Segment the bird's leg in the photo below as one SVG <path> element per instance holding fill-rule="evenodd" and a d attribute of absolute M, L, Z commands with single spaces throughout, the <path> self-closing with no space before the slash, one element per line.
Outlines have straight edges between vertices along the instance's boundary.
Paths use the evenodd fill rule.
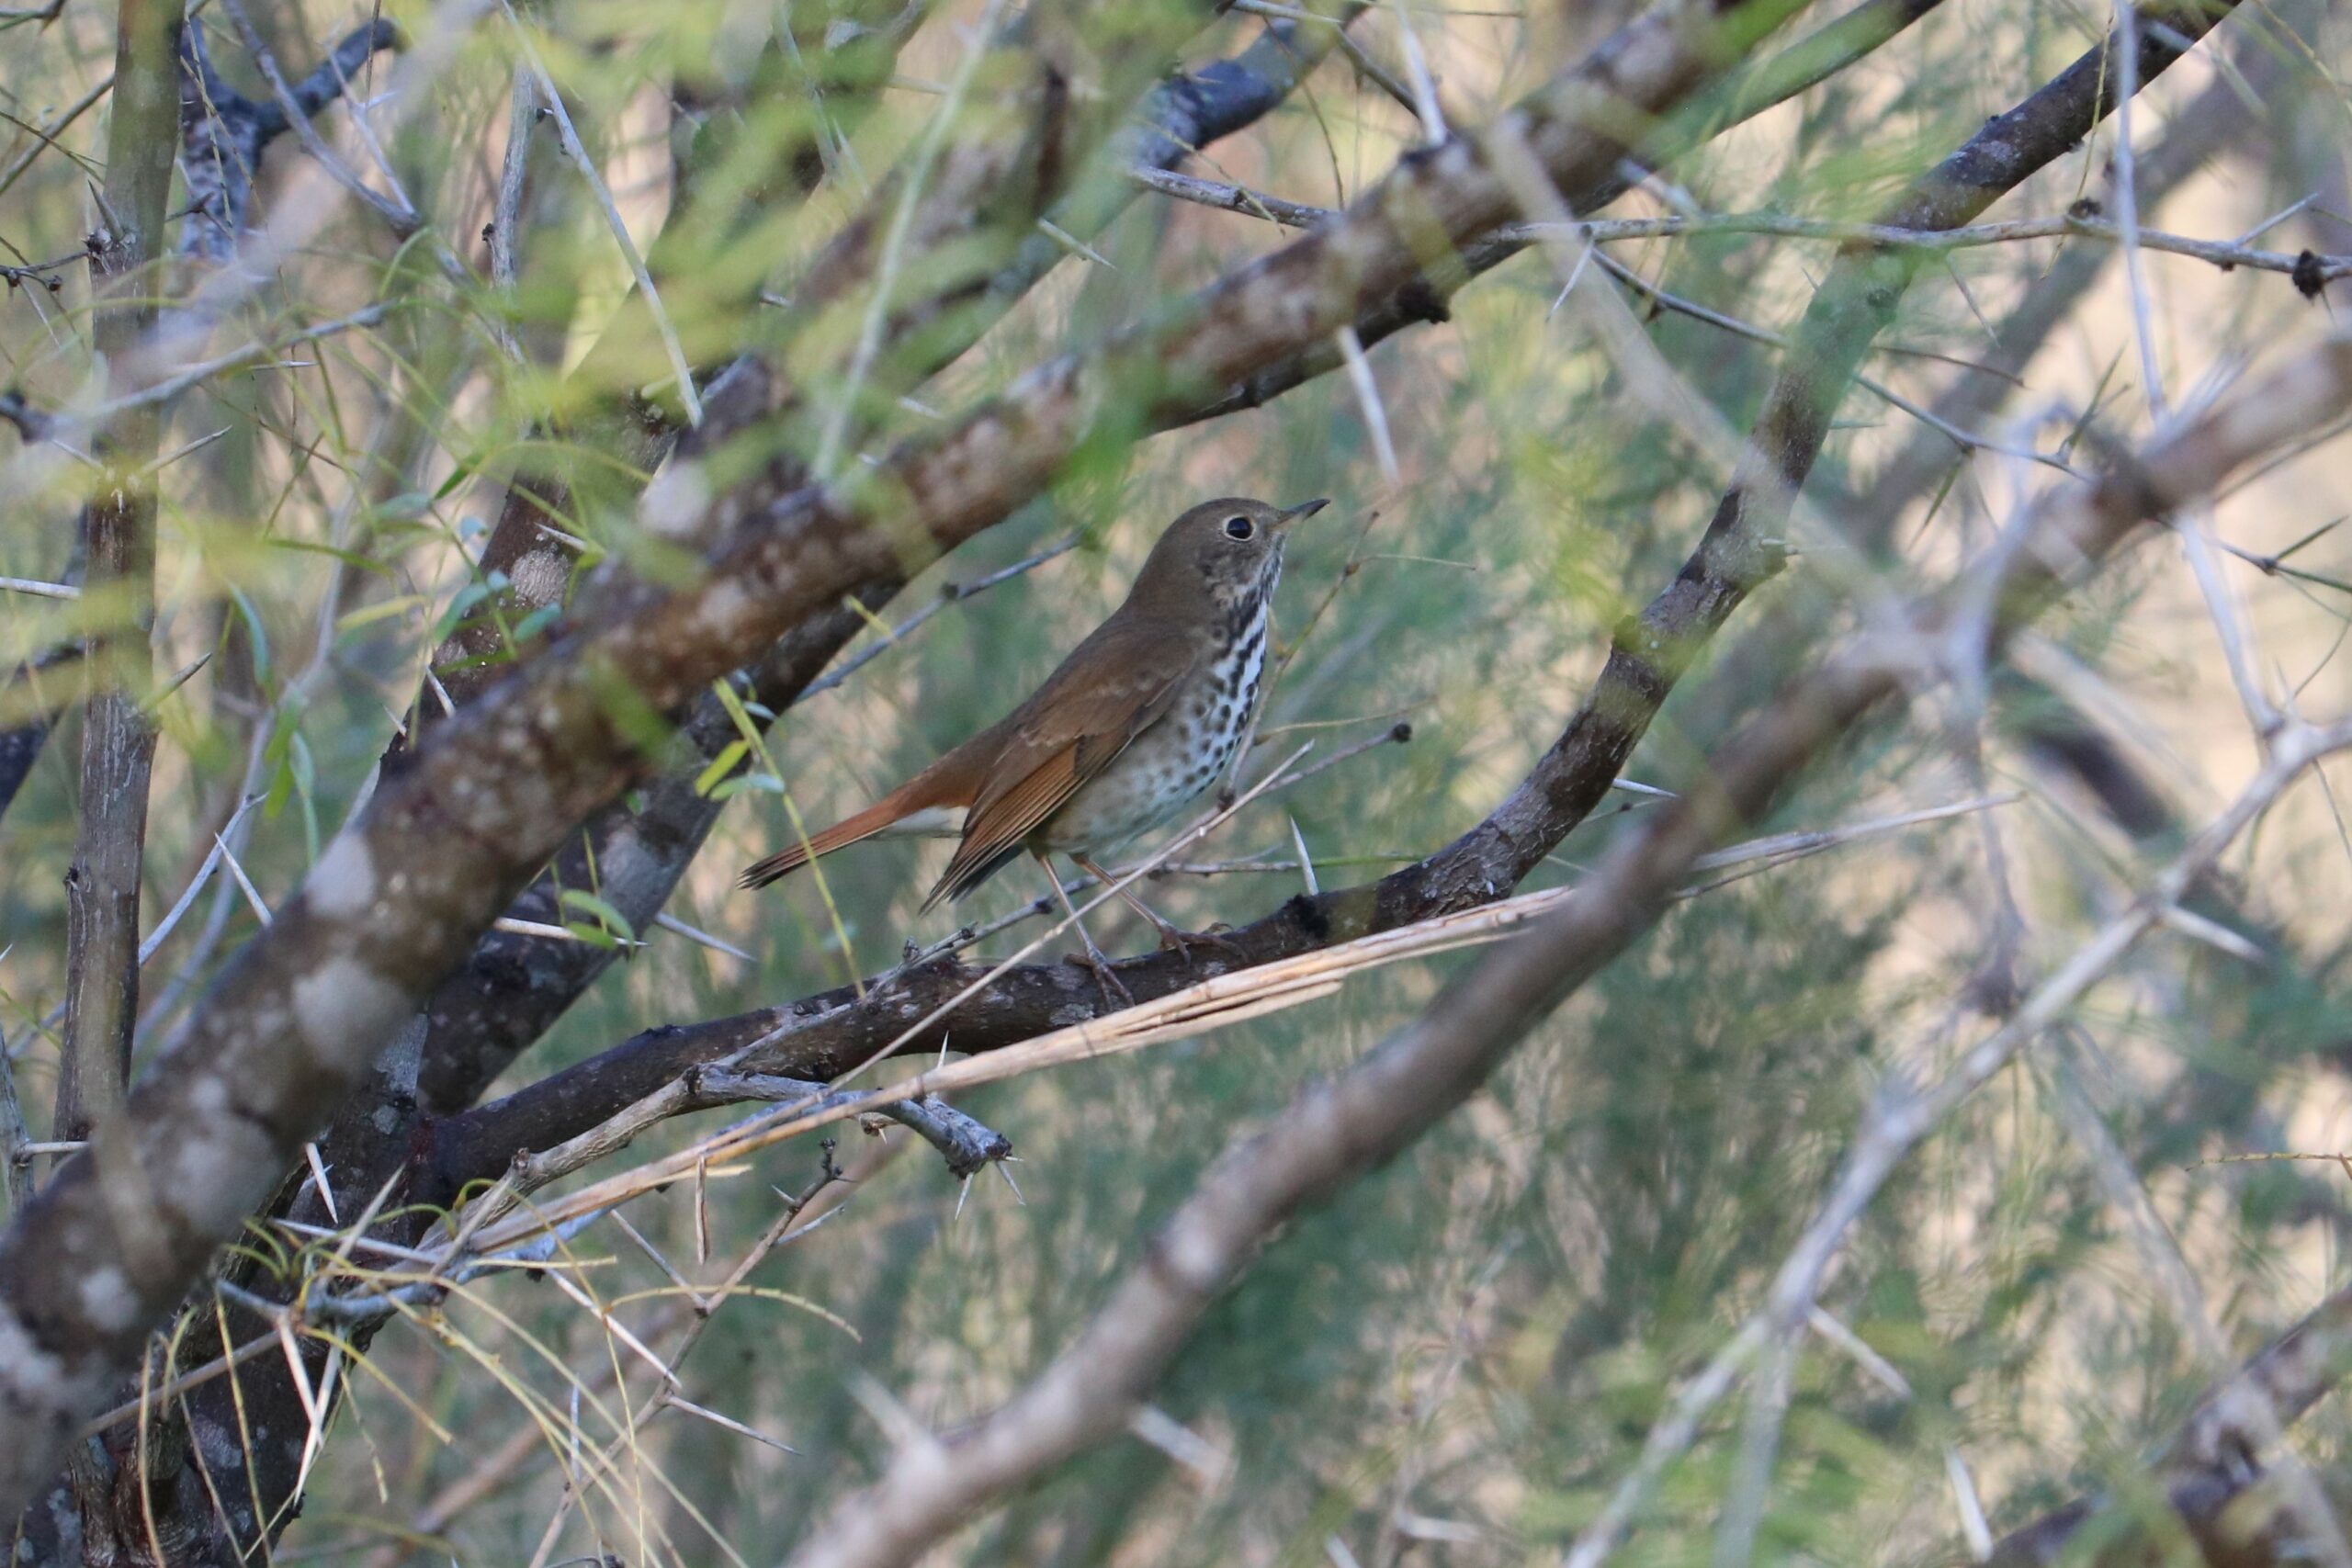
<path fill-rule="evenodd" d="M 1209 947 L 1237 960 L 1243 955 L 1239 946 L 1215 933 L 1186 931 L 1159 915 L 1128 888 L 1120 886 L 1115 876 L 1084 855 L 1073 853 L 1070 858 L 1083 870 L 1113 891 L 1158 931 L 1160 946 L 1177 950 L 1190 965 L 1192 952 L 1195 947 Z"/>
<path fill-rule="evenodd" d="M 1036 851 L 1035 857 L 1046 876 L 1055 896 L 1084 944 L 1084 957 L 1075 954 L 1067 955 L 1069 961 L 1091 970 L 1102 992 L 1105 1003 L 1114 1008 L 1134 1005 L 1135 999 L 1114 972 L 1111 964 L 1095 943 L 1065 890 L 1046 854 Z"/>

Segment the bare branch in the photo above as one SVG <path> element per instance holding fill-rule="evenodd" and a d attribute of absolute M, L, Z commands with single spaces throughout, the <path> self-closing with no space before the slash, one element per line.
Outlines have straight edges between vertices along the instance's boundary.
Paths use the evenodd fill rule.
<path fill-rule="evenodd" d="M 139 907 L 153 728 L 140 705 L 153 671 L 148 642 L 153 619 L 155 498 L 149 468 L 160 445 L 157 420 L 136 413 L 101 426 L 97 449 L 107 468 L 96 498 L 83 511 L 82 526 L 88 584 L 122 599 L 122 625 L 106 626 L 91 641 L 85 667 L 87 694 L 80 773 L 81 801 L 75 857 L 67 877 L 69 899 L 66 1043 L 54 1124 L 59 1138 L 82 1139 L 119 1111 L 137 1012 Z M 91 250 L 96 291 L 111 299 L 96 319 L 96 350 L 113 365 L 151 331 L 158 314 L 149 269 L 160 259 L 176 122 L 182 17 L 179 0 L 125 6 L 119 24 L 115 106 L 109 127 L 106 208 L 119 226 L 100 233 Z M 135 1185 L 118 1195 L 135 1205 Z"/>

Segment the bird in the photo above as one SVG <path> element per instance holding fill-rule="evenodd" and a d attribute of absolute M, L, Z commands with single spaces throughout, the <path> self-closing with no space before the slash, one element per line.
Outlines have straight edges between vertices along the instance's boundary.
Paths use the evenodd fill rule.
<path fill-rule="evenodd" d="M 1024 852 L 1039 863 L 1085 945 L 1083 963 L 1109 986 L 1117 984 L 1054 872 L 1049 853 L 1061 852 L 1106 887 L 1116 884 L 1098 860 L 1169 820 L 1223 775 L 1251 724 L 1270 652 L 1272 605 L 1291 525 L 1324 509 L 1328 497 L 1287 507 L 1229 496 L 1191 506 L 1163 530 L 1121 605 L 1072 651 L 1026 701 L 865 808 L 786 846 L 741 873 L 741 888 L 763 887 L 812 860 L 878 834 L 955 834 L 960 840 L 922 909 L 966 896 Z M 1182 931 L 1122 888 L 1121 897 L 1157 929 L 1162 944 L 1182 948 L 1220 940 Z"/>

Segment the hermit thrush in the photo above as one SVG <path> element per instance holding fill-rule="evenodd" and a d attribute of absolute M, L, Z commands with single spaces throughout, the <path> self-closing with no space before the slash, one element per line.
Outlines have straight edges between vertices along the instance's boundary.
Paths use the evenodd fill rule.
<path fill-rule="evenodd" d="M 1325 507 L 1321 498 L 1288 509 L 1230 497 L 1194 505 L 1163 532 L 1122 605 L 1072 652 L 1027 701 L 872 806 L 752 865 L 741 876 L 741 886 L 763 886 L 815 858 L 878 833 L 958 833 L 961 841 L 922 908 L 967 894 L 1024 850 L 1035 857 L 1062 896 L 1046 853 L 1058 850 L 1106 886 L 1113 880 L 1095 861 L 1170 819 L 1221 776 L 1249 727 L 1268 656 L 1270 612 L 1289 525 Z M 1129 897 L 1168 943 L 1195 941 Z M 1104 960 L 1080 925 L 1089 958 L 1100 970 Z M 946 827 L 948 812 L 965 812 L 959 830 Z"/>

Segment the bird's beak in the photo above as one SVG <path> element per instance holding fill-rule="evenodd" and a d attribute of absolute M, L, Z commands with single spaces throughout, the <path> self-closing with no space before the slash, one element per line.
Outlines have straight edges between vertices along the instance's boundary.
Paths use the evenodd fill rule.
<path fill-rule="evenodd" d="M 1329 498 L 1317 498 L 1281 511 L 1275 519 L 1279 525 L 1285 525 L 1313 515 L 1329 504 Z"/>

